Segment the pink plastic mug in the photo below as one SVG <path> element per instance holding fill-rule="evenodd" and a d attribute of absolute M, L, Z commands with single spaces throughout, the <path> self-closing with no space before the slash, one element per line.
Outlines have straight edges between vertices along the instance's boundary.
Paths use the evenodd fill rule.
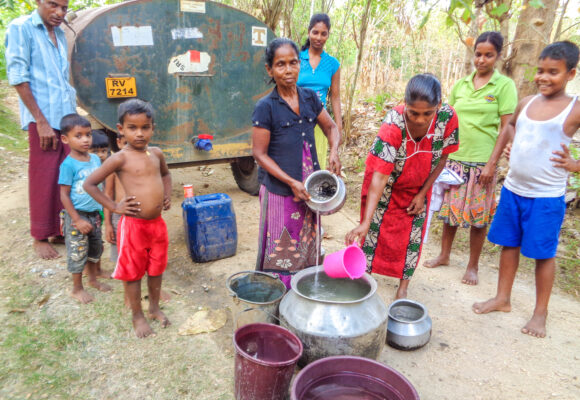
<path fill-rule="evenodd" d="M 343 278 L 358 279 L 364 275 L 366 268 L 366 258 L 361 248 L 355 244 L 351 244 L 351 245 L 341 250 L 328 255 L 325 258 L 323 264 L 325 272 L 330 278 Z"/>

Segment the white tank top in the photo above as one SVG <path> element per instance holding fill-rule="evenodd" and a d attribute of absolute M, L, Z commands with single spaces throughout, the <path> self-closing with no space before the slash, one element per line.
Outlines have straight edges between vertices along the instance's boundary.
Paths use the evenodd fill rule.
<path fill-rule="evenodd" d="M 536 95 L 524 108 L 518 117 L 515 136 L 510 156 L 509 171 L 504 184 L 507 189 L 520 196 L 532 198 L 559 197 L 565 194 L 568 171 L 562 168 L 554 167 L 550 158 L 554 156 L 552 152 L 556 150 L 562 151 L 561 143 L 569 145 L 572 139 L 564 133 L 563 126 L 576 101 L 576 95 L 568 106 L 558 115 L 551 119 L 544 121 L 531 120 L 527 114 L 530 104 L 541 95 Z"/>

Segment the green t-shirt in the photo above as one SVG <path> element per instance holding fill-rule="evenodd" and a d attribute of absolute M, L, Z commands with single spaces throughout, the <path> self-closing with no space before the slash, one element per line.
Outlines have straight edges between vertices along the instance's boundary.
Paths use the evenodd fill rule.
<path fill-rule="evenodd" d="M 486 163 L 489 159 L 498 136 L 501 116 L 513 113 L 517 105 L 517 90 L 513 80 L 501 74 L 496 70 L 487 84 L 477 90 L 474 89 L 473 80 L 476 71 L 466 77 L 461 79 L 454 85 L 449 98 L 449 103 L 456 110 L 459 120 L 459 130 L 460 146 L 457 152 L 450 154 L 449 158 L 457 161 Z"/>

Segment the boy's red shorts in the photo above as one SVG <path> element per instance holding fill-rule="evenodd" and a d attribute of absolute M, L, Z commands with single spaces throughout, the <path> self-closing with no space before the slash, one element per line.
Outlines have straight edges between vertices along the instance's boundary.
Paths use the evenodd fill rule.
<path fill-rule="evenodd" d="M 117 235 L 118 257 L 117 264 L 112 276 L 116 279 L 124 281 L 133 281 L 140 280 L 146 273 L 150 276 L 157 276 L 162 275 L 166 268 L 168 257 L 168 236 L 166 224 L 161 216 L 151 220 L 142 219 L 126 216 L 122 216 L 118 225 Z"/>

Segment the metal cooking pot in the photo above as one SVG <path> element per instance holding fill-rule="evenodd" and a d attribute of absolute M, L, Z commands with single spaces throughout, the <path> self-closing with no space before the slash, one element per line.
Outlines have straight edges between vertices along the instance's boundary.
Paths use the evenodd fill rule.
<path fill-rule="evenodd" d="M 325 357 L 337 355 L 354 355 L 374 359 L 378 358 L 385 344 L 388 312 L 386 305 L 376 292 L 377 284 L 373 277 L 366 273 L 362 278 L 353 280 L 329 278 L 323 271 L 323 266 L 317 266 L 300 271 L 291 280 L 291 289 L 282 300 L 279 308 L 281 324 L 297 335 L 303 343 L 304 349 L 299 365 L 303 366 L 311 362 Z M 308 287 L 303 285 L 313 283 L 317 272 L 321 287 L 331 285 L 335 287 L 349 289 L 349 285 L 364 289 L 358 299 L 343 301 L 321 300 L 308 293 Z"/>
<path fill-rule="evenodd" d="M 332 214 L 340 210 L 344 204 L 346 199 L 346 189 L 343 180 L 339 177 L 326 170 L 318 170 L 309 175 L 303 184 L 312 198 L 306 203 L 312 211 L 318 212 L 322 215 L 327 215 Z"/>
<path fill-rule="evenodd" d="M 432 326 L 432 322 L 424 305 L 415 301 L 406 299 L 400 299 L 395 301 L 390 305 L 388 313 L 387 343 L 393 347 L 402 350 L 412 350 L 424 346 L 430 339 Z"/>
<path fill-rule="evenodd" d="M 226 285 L 229 294 L 232 298 L 232 303 L 231 308 L 234 321 L 234 331 L 242 326 L 253 323 L 277 323 L 278 310 L 279 304 L 286 291 L 286 287 L 276 275 L 257 271 L 243 271 L 234 274 L 227 278 Z"/>

